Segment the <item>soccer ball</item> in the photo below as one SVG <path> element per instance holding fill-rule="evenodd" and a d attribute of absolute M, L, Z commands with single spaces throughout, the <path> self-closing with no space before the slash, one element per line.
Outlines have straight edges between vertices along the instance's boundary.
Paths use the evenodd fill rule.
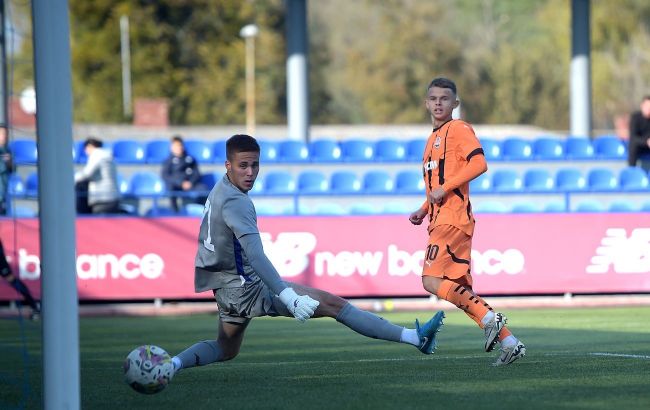
<path fill-rule="evenodd" d="M 145 394 L 152 394 L 157 393 L 164 389 L 171 380 L 174 374 L 174 371 L 171 356 L 163 349 L 154 345 L 143 345 L 138 347 L 129 353 L 124 363 L 124 368 L 125 382 L 137 392 Z"/>

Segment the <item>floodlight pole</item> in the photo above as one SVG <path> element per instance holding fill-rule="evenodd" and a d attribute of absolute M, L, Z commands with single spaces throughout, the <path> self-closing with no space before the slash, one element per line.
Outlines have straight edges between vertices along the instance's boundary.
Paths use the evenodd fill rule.
<path fill-rule="evenodd" d="M 250 24 L 243 27 L 240 31 L 240 36 L 245 39 L 245 58 L 246 74 L 245 78 L 246 96 L 246 130 L 249 135 L 254 136 L 256 124 L 255 101 L 255 38 L 258 34 L 259 30 L 257 26 L 253 24 Z"/>
<path fill-rule="evenodd" d="M 130 49 L 129 28 L 129 17 L 123 14 L 120 18 L 120 43 L 121 55 L 123 103 L 123 113 L 125 117 L 130 117 L 132 114 L 132 97 L 131 74 Z"/>
<path fill-rule="evenodd" d="M 36 115 L 37 133 L 39 193 L 38 197 L 40 228 L 43 369 L 43 409 L 80 409 L 80 389 L 78 303 L 75 260 L 75 200 L 72 157 L 72 108 L 68 0 L 32 0 L 32 18 L 37 111 Z"/>

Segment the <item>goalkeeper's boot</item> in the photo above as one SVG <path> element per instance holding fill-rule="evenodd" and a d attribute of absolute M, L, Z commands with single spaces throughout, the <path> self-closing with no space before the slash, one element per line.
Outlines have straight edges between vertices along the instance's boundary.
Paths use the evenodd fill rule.
<path fill-rule="evenodd" d="M 526 350 L 525 346 L 521 341 L 517 341 L 517 343 L 513 345 L 507 347 L 503 347 L 500 349 L 501 353 L 499 357 L 493 366 L 500 366 L 507 365 L 522 357 L 526 355 Z"/>
<path fill-rule="evenodd" d="M 439 311 L 427 322 L 422 327 L 417 319 L 415 323 L 416 331 L 420 341 L 418 348 L 423 354 L 432 354 L 436 347 L 436 333 L 439 332 L 443 324 L 443 320 L 445 316 L 443 311 Z"/>
<path fill-rule="evenodd" d="M 492 320 L 485 324 L 484 328 L 485 336 L 485 352 L 491 352 L 494 348 L 498 340 L 499 335 L 501 330 L 505 325 L 507 321 L 506 316 L 501 313 L 494 313 Z"/>

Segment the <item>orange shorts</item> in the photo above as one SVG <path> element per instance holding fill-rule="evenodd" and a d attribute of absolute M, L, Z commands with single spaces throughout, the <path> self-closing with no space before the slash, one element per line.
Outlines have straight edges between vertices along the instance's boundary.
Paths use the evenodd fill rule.
<path fill-rule="evenodd" d="M 425 252 L 422 275 L 450 279 L 456 281 L 460 280 L 470 286 L 472 285 L 472 279 L 470 274 L 471 262 L 471 247 L 472 237 L 453 226 L 449 225 L 440 225 L 435 227 L 431 233 L 427 248 Z"/>

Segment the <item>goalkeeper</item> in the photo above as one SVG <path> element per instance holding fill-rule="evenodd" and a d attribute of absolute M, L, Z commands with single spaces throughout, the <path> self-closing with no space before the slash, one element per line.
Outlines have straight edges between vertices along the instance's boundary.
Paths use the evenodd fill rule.
<path fill-rule="evenodd" d="M 442 324 L 443 312 L 439 312 L 422 327 L 416 319 L 414 330 L 395 325 L 372 313 L 358 309 L 342 298 L 321 290 L 282 281 L 276 270 L 264 253 L 257 224 L 255 208 L 247 193 L 251 190 L 259 171 L 260 146 L 253 137 L 246 135 L 235 135 L 228 140 L 226 146 L 226 174 L 213 188 L 206 202 L 198 239 L 198 249 L 195 261 L 195 291 L 200 292 L 212 289 L 219 309 L 218 334 L 216 340 L 200 341 L 173 357 L 175 373 L 181 369 L 229 360 L 237 356 L 247 327 L 253 318 L 263 316 L 277 316 L 294 317 L 302 323 L 312 317 L 331 317 L 358 333 L 368 337 L 413 345 L 426 354 L 432 354 L 436 346 L 435 337 Z"/>

